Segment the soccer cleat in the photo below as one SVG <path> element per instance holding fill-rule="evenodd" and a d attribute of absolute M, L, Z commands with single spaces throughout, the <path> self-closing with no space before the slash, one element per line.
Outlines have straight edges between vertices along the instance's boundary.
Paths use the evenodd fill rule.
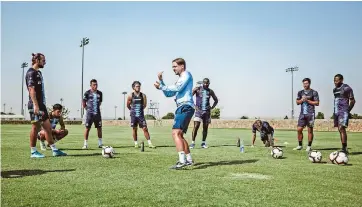
<path fill-rule="evenodd" d="M 31 153 L 31 158 L 44 158 L 45 156 L 39 152 L 37 151 Z"/>
<path fill-rule="evenodd" d="M 139 148 L 139 145 L 137 144 L 136 143 L 134 147 L 136 148 Z"/>
<path fill-rule="evenodd" d="M 59 156 L 67 156 L 67 154 L 59 150 L 54 150 L 53 152 L 53 156 L 56 156 L 54 157 Z"/>
<path fill-rule="evenodd" d="M 302 150 L 304 148 L 301 146 L 297 146 L 297 147 L 292 150 Z"/>
<path fill-rule="evenodd" d="M 152 148 L 155 149 L 157 147 L 152 144 L 147 145 L 150 147 L 148 148 Z"/>
<path fill-rule="evenodd" d="M 195 148 L 195 144 L 193 142 L 189 147 L 190 149 L 194 149 Z"/>
<path fill-rule="evenodd" d="M 185 165 L 187 166 L 191 166 L 195 163 L 191 160 L 192 161 L 187 161 L 187 159 Z"/>
<path fill-rule="evenodd" d="M 88 149 L 88 147 L 89 146 L 85 145 L 81 148 L 84 149 Z"/>
<path fill-rule="evenodd" d="M 186 163 L 182 163 L 178 161 L 179 162 L 175 163 L 177 164 L 169 168 L 172 169 L 178 170 L 183 168 L 187 166 Z"/>
<path fill-rule="evenodd" d="M 201 148 L 207 149 L 208 147 L 206 144 L 206 143 L 202 144 L 201 143 Z"/>
<path fill-rule="evenodd" d="M 306 151 L 308 152 L 312 151 L 312 150 L 311 146 L 307 146 Z"/>
<path fill-rule="evenodd" d="M 348 150 L 342 148 L 341 152 L 344 152 L 348 157 L 349 153 Z"/>
<path fill-rule="evenodd" d="M 44 142 L 41 142 L 40 145 L 42 151 L 46 151 L 47 149 L 47 148 Z"/>
<path fill-rule="evenodd" d="M 98 144 L 98 148 L 103 148 L 103 144 L 99 145 Z"/>

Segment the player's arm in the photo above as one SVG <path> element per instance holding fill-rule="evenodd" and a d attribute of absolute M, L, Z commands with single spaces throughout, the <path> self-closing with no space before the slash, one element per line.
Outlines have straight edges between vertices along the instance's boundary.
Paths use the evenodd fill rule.
<path fill-rule="evenodd" d="M 353 108 L 356 102 L 356 100 L 355 100 L 352 88 L 348 88 L 350 89 L 349 92 L 349 107 L 348 109 L 350 113 Z"/>
<path fill-rule="evenodd" d="M 254 146 L 256 138 L 256 129 L 254 125 L 252 127 L 252 134 L 253 132 L 252 139 L 252 146 Z"/>
<path fill-rule="evenodd" d="M 86 108 L 86 103 L 88 100 L 88 96 L 89 98 L 88 94 L 89 96 L 88 91 L 86 91 L 83 96 L 83 98 L 82 102 L 83 108 Z"/>
<path fill-rule="evenodd" d="M 176 83 L 177 84 L 166 86 L 167 85 L 162 85 L 162 81 L 161 80 L 160 90 L 162 90 L 164 92 L 171 93 L 175 95 L 176 95 L 176 93 L 183 90 L 190 81 L 192 81 L 191 76 L 186 73 L 186 74 L 180 77 Z"/>
<path fill-rule="evenodd" d="M 60 129 L 63 130 L 65 130 L 65 126 L 63 118 L 63 116 L 60 116 L 59 123 L 61 127 Z"/>
<path fill-rule="evenodd" d="M 197 92 L 199 89 L 199 87 L 195 87 L 192 91 L 192 96 L 194 96 Z"/>
<path fill-rule="evenodd" d="M 218 99 L 213 90 L 209 91 L 212 92 L 210 94 L 214 101 L 213 106 L 212 105 L 211 109 L 214 109 L 218 103 Z"/>
<path fill-rule="evenodd" d="M 144 110 L 147 106 L 147 98 L 145 94 L 143 94 L 143 103 L 144 101 L 143 106 L 144 106 L 143 108 Z"/>
<path fill-rule="evenodd" d="M 317 91 L 313 91 L 313 100 L 307 100 L 307 103 L 311 105 L 318 106 L 319 106 L 319 96 Z"/>
<path fill-rule="evenodd" d="M 297 95 L 297 97 L 296 101 L 297 105 L 298 105 L 302 104 L 304 100 L 302 98 L 302 94 L 300 90 Z"/>
<path fill-rule="evenodd" d="M 163 91 L 164 95 L 167 97 L 172 97 L 176 95 L 176 92 L 167 91 Z M 163 80 L 161 80 L 160 83 L 160 89 L 159 87 L 160 91 L 162 87 L 166 86 Z"/>
<path fill-rule="evenodd" d="M 27 85 L 29 93 L 29 97 L 30 96 L 34 106 L 35 107 L 39 109 L 39 105 L 36 98 L 35 84 L 36 76 L 35 72 L 31 71 L 30 70 L 27 74 Z"/>
<path fill-rule="evenodd" d="M 128 95 L 127 100 L 127 107 L 130 111 L 131 110 L 132 96 L 130 95 Z"/>
<path fill-rule="evenodd" d="M 99 105 L 100 107 L 103 101 L 103 93 L 99 91 L 100 95 L 100 100 Z"/>

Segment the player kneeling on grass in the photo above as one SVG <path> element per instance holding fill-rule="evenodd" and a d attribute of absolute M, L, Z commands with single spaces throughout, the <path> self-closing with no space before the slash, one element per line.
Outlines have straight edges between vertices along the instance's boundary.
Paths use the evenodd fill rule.
<path fill-rule="evenodd" d="M 52 134 L 54 142 L 55 143 L 62 139 L 66 136 L 68 135 L 68 131 L 69 130 L 65 129 L 65 126 L 62 115 L 62 109 L 63 109 L 62 105 L 58 104 L 56 104 L 53 106 L 53 110 L 49 113 L 49 118 L 52 129 Z M 45 151 L 46 150 L 45 139 L 45 135 L 46 133 L 43 128 L 38 134 L 38 139 L 40 140 L 41 146 L 41 150 Z M 55 129 L 58 123 L 60 124 L 61 128 L 59 129 Z"/>
<path fill-rule="evenodd" d="M 137 139 L 137 134 L 138 126 L 143 129 L 144 135 L 147 140 L 148 140 L 148 144 L 150 148 L 154 148 L 156 147 L 152 144 L 148 130 L 147 125 L 144 114 L 144 110 L 147 106 L 147 100 L 146 95 L 141 92 L 140 93 L 141 84 L 139 81 L 135 81 L 132 83 L 132 87 L 134 91 L 128 96 L 127 101 L 127 107 L 130 111 L 131 121 L 131 126 L 133 129 L 133 136 L 135 145 L 135 149 L 139 147 Z"/>
<path fill-rule="evenodd" d="M 274 131 L 273 127 L 271 127 L 269 123 L 265 121 L 257 120 L 256 120 L 252 126 L 253 137 L 252 138 L 252 146 L 253 148 L 255 143 L 256 137 L 256 131 L 259 131 L 260 133 L 261 139 L 265 147 L 273 147 L 274 145 L 274 136 L 273 138 Z"/>

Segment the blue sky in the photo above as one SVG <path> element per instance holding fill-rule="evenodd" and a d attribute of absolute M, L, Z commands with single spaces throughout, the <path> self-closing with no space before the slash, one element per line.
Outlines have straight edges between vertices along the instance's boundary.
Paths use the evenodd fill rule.
<path fill-rule="evenodd" d="M 312 78 L 312 88 L 320 93 L 321 105 L 316 109 L 330 115 L 333 110 L 333 76 L 341 72 L 345 77 L 345 82 L 353 88 L 357 102 L 353 112 L 362 114 L 362 69 L 362 2 L 156 2 L 1 2 L 1 108 L 5 102 L 7 112 L 11 106 L 14 113 L 20 113 L 22 72 L 20 66 L 23 61 L 30 62 L 31 52 L 43 52 L 47 58 L 47 65 L 43 71 L 48 104 L 55 104 L 62 96 L 65 105 L 69 108 L 71 117 L 79 117 L 77 111 L 80 107 L 81 91 L 81 49 L 79 45 L 82 37 L 90 37 L 90 44 L 85 47 L 85 75 L 84 88 L 89 89 L 89 79 L 96 78 L 104 95 L 102 111 L 104 117 L 114 117 L 114 106 L 118 105 L 117 116 L 123 116 L 123 91 L 131 92 L 131 83 L 135 80 L 142 81 L 142 91 L 151 99 L 160 103 L 160 115 L 175 111 L 175 104 L 172 98 L 167 98 L 153 86 L 159 71 L 164 71 L 165 83 L 174 83 L 177 78 L 172 71 L 171 61 L 178 56 L 186 59 L 188 69 L 193 75 L 195 82 L 206 77 L 210 78 L 212 88 L 220 100 L 219 105 L 222 109 L 222 118 L 236 118 L 244 115 L 266 117 L 282 117 L 291 113 L 291 74 L 285 72 L 286 68 L 297 65 L 300 70 L 294 75 L 295 85 L 294 98 L 302 86 L 301 80 L 306 77 Z M 25 104 L 28 100 L 26 88 L 24 94 Z M 296 106 L 296 116 L 301 109 Z"/>

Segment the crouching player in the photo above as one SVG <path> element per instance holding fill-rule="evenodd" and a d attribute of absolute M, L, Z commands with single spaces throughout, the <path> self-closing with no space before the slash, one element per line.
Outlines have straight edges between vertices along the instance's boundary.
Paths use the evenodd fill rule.
<path fill-rule="evenodd" d="M 273 127 L 271 127 L 269 123 L 265 121 L 257 120 L 256 120 L 252 126 L 252 131 L 253 135 L 252 140 L 252 146 L 253 148 L 255 143 L 256 137 L 256 131 L 258 131 L 260 132 L 261 140 L 265 146 L 266 147 L 273 147 L 274 145 L 274 136 L 273 138 L 274 131 Z"/>
<path fill-rule="evenodd" d="M 67 129 L 65 129 L 65 126 L 62 115 L 62 105 L 58 104 L 56 104 L 53 106 L 53 110 L 49 113 L 49 119 L 51 124 L 52 130 L 52 135 L 55 143 L 62 139 L 69 134 Z M 41 146 L 41 150 L 45 151 L 46 150 L 45 139 L 45 133 L 46 133 L 43 128 L 38 134 L 38 138 L 40 141 Z M 59 129 L 55 129 L 58 123 L 60 123 L 59 124 L 61 128 Z"/>

